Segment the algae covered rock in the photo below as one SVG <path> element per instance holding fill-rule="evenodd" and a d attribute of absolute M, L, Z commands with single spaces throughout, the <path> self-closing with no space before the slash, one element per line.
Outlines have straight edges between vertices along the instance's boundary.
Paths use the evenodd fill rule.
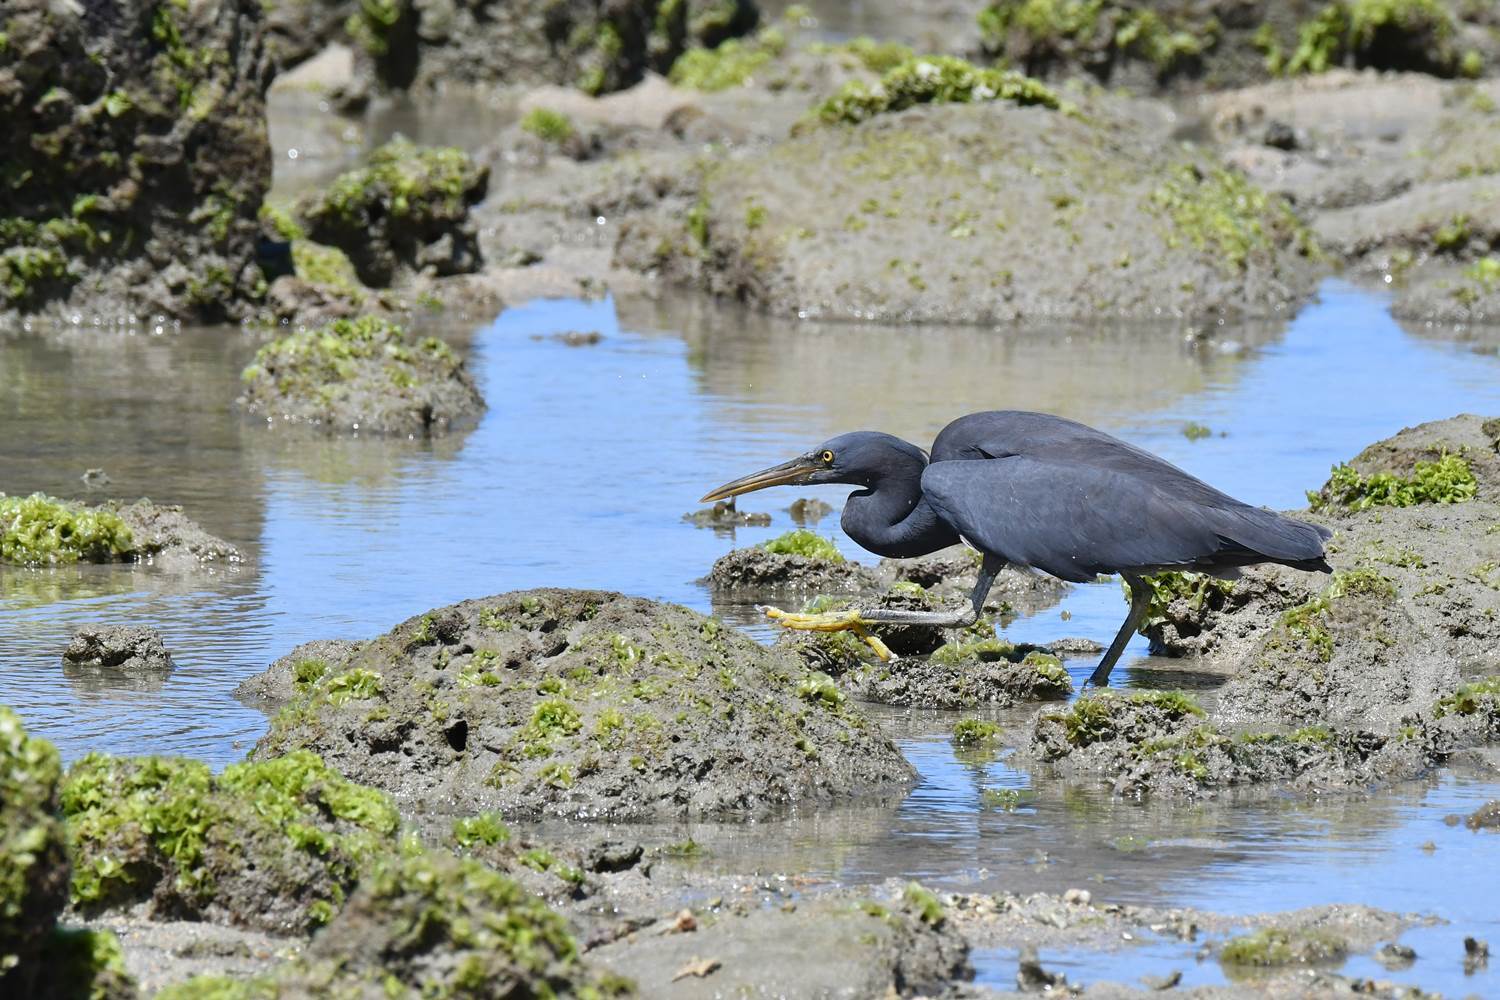
<path fill-rule="evenodd" d="M 756 546 L 733 550 L 716 560 L 707 578 L 712 588 L 725 590 L 752 589 L 767 591 L 851 591 L 872 588 L 875 584 L 875 575 L 869 568 L 845 559 L 832 541 L 806 529 L 796 529 Z"/>
<path fill-rule="evenodd" d="M 1158 579 L 1159 613 L 1147 630 L 1165 653 L 1203 656 L 1232 675 L 1220 696 L 1219 715 L 1234 724 L 1338 724 L 1389 730 L 1405 718 L 1424 711 L 1464 679 L 1500 672 L 1500 533 L 1492 527 L 1500 521 L 1500 421 L 1465 415 L 1408 428 L 1337 466 L 1323 488 L 1308 494 L 1316 512 L 1308 516 L 1336 529 L 1329 548 L 1333 579 L 1276 566 L 1249 567 L 1240 580 L 1208 583 L 1187 578 Z"/>
<path fill-rule="evenodd" d="M 380 318 L 339 319 L 319 329 L 298 331 L 276 339 L 259 350 L 253 363 L 242 372 L 243 395 L 237 403 L 248 413 L 268 419 L 315 426 L 328 433 L 356 432 L 365 434 L 412 435 L 440 434 L 477 417 L 485 405 L 462 361 L 445 342 L 433 337 L 413 338 L 401 327 Z"/>
<path fill-rule="evenodd" d="M 523 0 L 477 9 L 463 4 L 435 4 L 404 0 L 362 3 L 347 25 L 366 68 L 383 88 L 420 91 L 458 84 L 566 84 L 594 94 L 620 90 L 640 81 L 649 69 L 665 75 L 680 55 L 692 46 L 712 46 L 755 29 L 759 14 L 753 0 L 540 0 Z"/>
<path fill-rule="evenodd" d="M 892 743 L 795 660 L 684 608 L 606 592 L 547 589 L 509 593 L 434 610 L 326 661 L 291 657 L 274 664 L 261 692 L 295 691 L 252 754 L 258 759 L 300 748 L 314 749 L 343 773 L 430 808 L 469 812 L 498 809 L 507 817 L 543 814 L 611 818 L 754 815 L 793 803 L 821 802 L 902 791 L 912 772 Z"/>
<path fill-rule="evenodd" d="M 377 149 L 364 167 L 339 175 L 326 190 L 311 196 L 298 209 L 312 241 L 336 248 L 348 256 L 361 282 L 374 287 L 390 286 L 403 268 L 441 276 L 475 272 L 482 264 L 476 229 L 469 218 L 469 209 L 483 199 L 488 189 L 489 170 L 460 149 L 420 147 L 398 138 Z"/>
<path fill-rule="evenodd" d="M 71 900 L 84 913 L 147 901 L 156 916 L 211 920 L 281 933 L 304 933 L 329 921 L 373 858 L 394 850 L 399 816 L 383 792 L 351 783 L 309 752 L 296 752 L 275 759 L 232 765 L 216 776 L 202 762 L 166 757 L 116 758 L 91 752 L 70 768 L 60 793 L 73 857 Z"/>
<path fill-rule="evenodd" d="M 159 562 L 171 568 L 190 568 L 217 562 L 239 562 L 240 554 L 236 548 L 206 532 L 183 514 L 181 507 L 155 504 L 146 498 L 126 505 L 114 500 L 94 506 L 37 493 L 27 497 L 10 497 L 0 494 L 0 562 L 32 567 L 85 562 Z"/>
<path fill-rule="evenodd" d="M 9 138 L 0 194 L 0 311 L 108 311 L 216 318 L 239 316 L 259 293 L 262 279 L 256 260 L 256 214 L 271 179 L 263 95 L 270 75 L 261 35 L 261 6 L 248 0 L 216 0 L 188 5 L 125 0 L 98 18 L 86 5 L 16 0 L 6 5 L 0 49 L 0 130 Z"/>
<path fill-rule="evenodd" d="M 859 111 L 845 115 L 826 105 L 797 134 L 767 147 L 708 156 L 690 165 L 655 212 L 641 213 L 621 225 L 615 263 L 779 314 L 887 322 L 1008 322 L 1024 318 L 1273 316 L 1309 295 L 1316 279 L 1311 238 L 1287 202 L 1170 139 L 1172 124 L 1157 108 L 1100 95 L 1073 109 L 1012 81 L 1011 93 L 971 82 L 947 88 L 948 62 L 918 61 L 907 71 L 914 81 L 930 75 L 928 100 L 903 110 L 866 115 L 866 99 L 845 101 Z M 859 124 L 818 124 L 823 118 Z M 888 250 L 871 254 L 871 240 Z"/>
<path fill-rule="evenodd" d="M 630 984 L 616 976 L 595 974 L 581 961 L 580 950 L 562 917 L 511 880 L 475 862 L 435 851 L 384 857 L 363 880 L 342 911 L 314 937 L 302 956 L 267 975 L 240 982 L 217 976 L 199 976 L 158 993 L 160 1000 L 189 1000 L 206 995 L 252 1000 L 259 998 L 307 996 L 389 997 L 394 996 L 461 996 L 478 998 L 549 997 L 603 998 L 633 994 Z"/>
<path fill-rule="evenodd" d="M 126 672 L 164 672 L 172 670 L 173 662 L 158 631 L 144 626 L 111 626 L 90 625 L 77 628 L 62 655 L 64 663 L 76 666 L 117 669 Z"/>
<path fill-rule="evenodd" d="M 58 791 L 61 769 L 58 754 L 49 742 L 28 735 L 19 718 L 8 708 L 0 707 L 0 984 L 22 996 L 38 971 L 37 965 L 58 914 L 67 903 L 68 865 L 63 826 L 59 816 Z"/>

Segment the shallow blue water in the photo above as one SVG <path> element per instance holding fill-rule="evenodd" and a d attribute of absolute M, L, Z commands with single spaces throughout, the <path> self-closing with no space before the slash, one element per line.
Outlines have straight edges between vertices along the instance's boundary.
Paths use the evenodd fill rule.
<path fill-rule="evenodd" d="M 131 336 L 104 332 L 0 339 L 0 490 L 85 496 L 82 469 L 102 465 L 114 480 L 107 493 L 181 503 L 209 529 L 244 547 L 247 564 L 209 579 L 176 580 L 149 569 L 86 567 L 49 571 L 0 571 L 0 696 L 71 759 L 88 750 L 189 753 L 221 765 L 242 756 L 265 722 L 230 696 L 233 686 L 303 640 L 371 636 L 408 617 L 460 599 L 534 585 L 599 586 L 712 609 L 702 578 L 717 555 L 790 528 L 790 490 L 759 494 L 744 507 L 773 513 L 772 527 L 719 535 L 681 522 L 704 489 L 864 425 L 927 442 L 953 414 L 1008 405 L 1057 411 L 1114 431 L 1253 503 L 1297 507 L 1333 464 L 1406 425 L 1467 410 L 1500 414 L 1500 359 L 1400 329 L 1378 298 L 1334 283 L 1283 332 L 1223 330 L 1218 346 L 1194 347 L 1176 330 L 892 330 L 806 325 L 672 303 L 539 302 L 510 309 L 481 328 L 434 325 L 467 349 L 490 408 L 474 430 L 440 442 L 311 441 L 242 422 L 224 406 L 255 343 L 238 331 L 193 331 Z M 1012 812 L 984 807 L 982 789 L 1028 786 L 1024 773 L 956 758 L 946 738 L 952 714 L 884 712 L 924 779 L 897 810 L 800 817 L 772 830 L 702 832 L 723 842 L 726 862 L 816 872 L 844 882 L 913 875 L 940 885 L 1053 890 L 1080 883 L 1102 898 L 1246 911 L 1340 900 L 1438 913 L 1454 924 L 1407 936 L 1425 957 L 1408 976 L 1452 991 L 1500 989 L 1492 979 L 1462 979 L 1453 942 L 1476 929 L 1500 942 L 1500 927 L 1485 906 L 1500 886 L 1486 855 L 1498 840 L 1441 825 L 1442 814 L 1469 811 L 1500 789 L 1458 777 L 1332 804 L 1277 800 L 1255 807 L 1145 810 L 1097 795 L 1044 790 Z M 142 685 L 62 671 L 57 658 L 75 623 L 120 618 L 159 626 L 179 665 L 165 682 Z M 1009 626 L 1017 640 L 1081 635 L 1107 642 L 1124 612 L 1117 584 L 1076 587 L 1059 607 Z M 1171 943 L 1109 955 L 1044 955 L 1084 982 L 1182 966 L 1194 981 L 1217 981 L 1217 966 L 1192 964 L 1191 950 Z M 983 978 L 1008 983 L 1015 956 L 978 956 Z M 598 346 L 570 348 L 546 336 L 570 328 L 601 332 Z M 853 557 L 868 559 L 837 532 L 836 515 L 818 526 Z M 1180 431 L 1193 420 L 1224 434 L 1190 442 Z M 838 505 L 843 489 L 813 493 Z M 1080 680 L 1091 664 L 1069 662 Z M 1139 639 L 1126 661 L 1145 656 Z"/>

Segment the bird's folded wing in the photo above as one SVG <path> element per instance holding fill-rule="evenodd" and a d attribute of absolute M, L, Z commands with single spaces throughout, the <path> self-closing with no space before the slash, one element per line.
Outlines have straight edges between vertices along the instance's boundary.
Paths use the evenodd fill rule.
<path fill-rule="evenodd" d="M 1137 478 L 1117 470 L 1055 463 L 1018 455 L 994 459 L 936 462 L 928 466 L 922 477 L 923 492 L 935 510 L 969 542 L 1012 563 L 1031 566 L 1069 581 L 1082 582 L 1123 569 L 1186 565 L 1213 555 L 1222 545 L 1211 509 L 1168 495 Z"/>

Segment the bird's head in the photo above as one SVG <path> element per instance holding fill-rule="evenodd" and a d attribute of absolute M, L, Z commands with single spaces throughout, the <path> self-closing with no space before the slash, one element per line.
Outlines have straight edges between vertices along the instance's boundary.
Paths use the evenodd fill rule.
<path fill-rule="evenodd" d="M 708 493 L 700 502 L 711 502 L 778 485 L 844 484 L 873 487 L 884 477 L 905 473 L 919 475 L 927 460 L 922 450 L 899 438 L 878 432 L 858 431 L 832 438 L 808 452 L 786 462 L 734 480 Z"/>

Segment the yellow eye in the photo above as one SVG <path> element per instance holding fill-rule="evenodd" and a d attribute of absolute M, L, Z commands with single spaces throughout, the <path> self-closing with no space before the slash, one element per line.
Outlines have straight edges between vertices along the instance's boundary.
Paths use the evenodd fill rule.
<path fill-rule="evenodd" d="M 821 454 L 821 460 L 826 464 L 832 464 L 835 458 L 834 453 L 830 450 L 824 450 Z"/>

